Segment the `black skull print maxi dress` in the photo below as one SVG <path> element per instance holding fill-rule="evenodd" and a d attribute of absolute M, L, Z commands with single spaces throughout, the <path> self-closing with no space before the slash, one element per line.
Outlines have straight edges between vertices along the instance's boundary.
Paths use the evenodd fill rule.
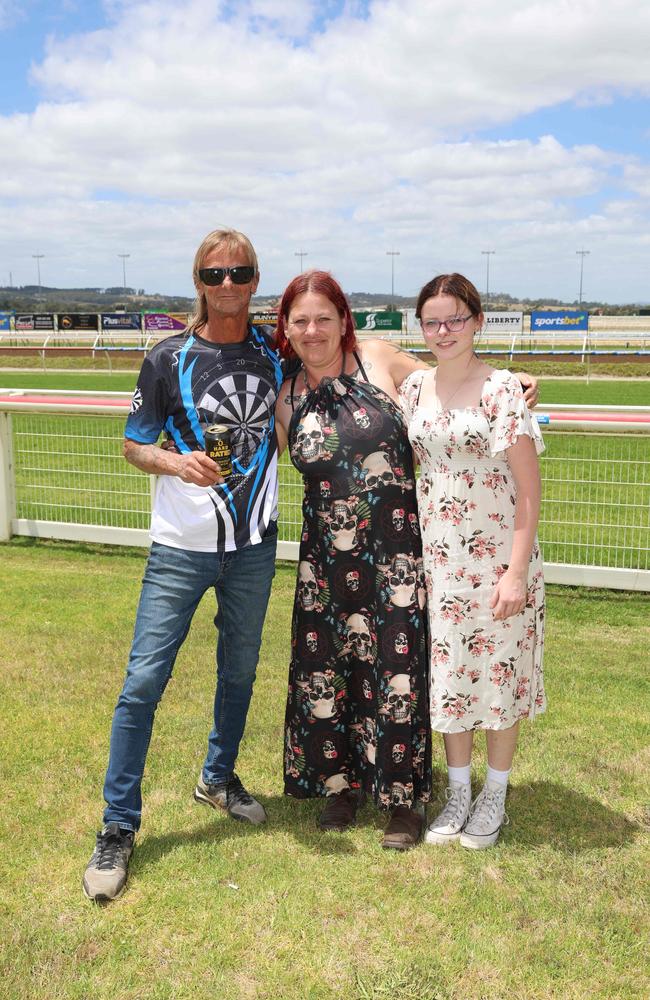
<path fill-rule="evenodd" d="M 285 733 L 285 792 L 298 798 L 321 796 L 350 788 L 366 791 L 382 809 L 428 801 L 430 790 L 430 740 L 425 596 L 412 455 L 398 406 L 382 391 L 367 381 L 344 375 L 324 380 L 297 403 L 288 429 L 291 460 L 304 477 L 303 523 L 292 625 L 292 645 Z"/>

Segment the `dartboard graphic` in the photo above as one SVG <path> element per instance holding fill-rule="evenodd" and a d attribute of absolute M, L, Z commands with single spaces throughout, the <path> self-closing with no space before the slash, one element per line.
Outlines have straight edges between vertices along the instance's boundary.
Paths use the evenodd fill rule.
<path fill-rule="evenodd" d="M 233 457 L 244 463 L 249 462 L 268 431 L 268 422 L 272 413 L 277 393 L 275 385 L 268 379 L 246 371 L 216 378 L 203 393 L 198 405 L 199 420 L 204 424 L 217 422 L 226 424 L 230 428 Z"/>
<path fill-rule="evenodd" d="M 140 408 L 142 404 L 143 400 L 142 392 L 139 387 L 136 387 L 131 401 L 130 412 L 131 414 L 135 414 Z"/>

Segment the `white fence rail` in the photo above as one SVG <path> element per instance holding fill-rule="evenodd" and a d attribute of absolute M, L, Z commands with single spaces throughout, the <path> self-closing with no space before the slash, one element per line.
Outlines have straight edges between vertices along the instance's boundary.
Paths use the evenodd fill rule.
<path fill-rule="evenodd" d="M 122 457 L 121 445 L 128 394 L 107 392 L 91 398 L 80 393 L 0 389 L 0 540 L 16 535 L 147 546 L 153 480 L 127 464 Z M 548 406 L 539 413 L 547 449 L 541 459 L 544 491 L 539 533 L 549 582 L 650 591 L 650 408 L 632 407 L 621 408 Z M 296 559 L 301 525 L 302 482 L 284 456 L 280 464 L 280 558 Z"/>

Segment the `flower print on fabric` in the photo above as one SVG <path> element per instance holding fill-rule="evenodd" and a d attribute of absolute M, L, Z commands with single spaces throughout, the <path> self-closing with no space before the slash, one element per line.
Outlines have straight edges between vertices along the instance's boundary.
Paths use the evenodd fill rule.
<path fill-rule="evenodd" d="M 297 797 L 321 796 L 347 787 L 363 788 L 381 808 L 427 801 L 430 793 L 431 741 L 428 711 L 429 692 L 424 573 L 411 450 L 399 409 L 383 392 L 366 382 L 345 375 L 325 381 L 300 400 L 288 430 L 291 460 L 305 479 L 303 522 L 292 628 L 292 646 L 285 728 L 285 792 Z"/>
<path fill-rule="evenodd" d="M 545 710 L 542 665 L 544 622 L 544 594 L 541 555 L 535 542 L 529 568 L 527 604 L 522 614 L 494 622 L 489 604 L 493 588 L 508 567 L 514 531 L 515 485 L 505 454 L 521 434 L 531 437 L 538 453 L 544 449 L 537 422 L 528 411 L 519 382 L 510 372 L 496 371 L 486 378 L 479 407 L 453 410 L 420 405 L 421 373 L 410 375 L 400 391 L 400 403 L 409 427 L 409 436 L 422 470 L 417 487 L 430 630 L 431 712 L 433 730 L 452 733 L 478 728 L 502 729 Z"/>

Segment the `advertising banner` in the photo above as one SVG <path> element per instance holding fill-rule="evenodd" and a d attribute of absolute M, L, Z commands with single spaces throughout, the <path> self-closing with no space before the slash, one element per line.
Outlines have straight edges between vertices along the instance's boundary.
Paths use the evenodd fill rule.
<path fill-rule="evenodd" d="M 273 310 L 266 311 L 255 311 L 249 314 L 250 322 L 254 325 L 258 324 L 261 325 L 270 325 L 276 328 L 277 324 L 277 311 Z"/>
<path fill-rule="evenodd" d="M 16 331 L 54 331 L 54 314 L 22 314 L 15 317 L 14 325 Z"/>
<path fill-rule="evenodd" d="M 372 331 L 378 333 L 392 331 L 402 331 L 402 313 L 398 311 L 394 312 L 384 311 L 354 311 L 352 314 L 355 322 L 355 326 L 358 331 Z"/>
<path fill-rule="evenodd" d="M 0 312 L 0 330 L 10 330 L 10 319 L 13 314 L 8 312 Z"/>
<path fill-rule="evenodd" d="M 484 313 L 485 333 L 488 335 L 499 333 L 513 333 L 520 332 L 523 328 L 523 312 L 519 311 L 495 311 Z"/>
<path fill-rule="evenodd" d="M 145 331 L 152 332 L 168 332 L 181 331 L 185 329 L 187 325 L 187 315 L 183 313 L 145 313 L 144 318 L 144 325 Z"/>
<path fill-rule="evenodd" d="M 141 318 L 139 313 L 118 313 L 101 313 L 101 325 L 102 329 L 107 331 L 118 330 L 132 330 L 141 331 Z"/>
<path fill-rule="evenodd" d="M 57 314 L 58 328 L 60 332 L 73 331 L 98 331 L 99 327 L 99 314 L 79 314 L 75 313 L 71 314 Z"/>
<path fill-rule="evenodd" d="M 531 332 L 539 332 L 544 331 L 548 332 L 565 331 L 588 331 L 588 311 L 578 310 L 545 310 L 543 311 L 532 311 L 531 316 Z"/>

